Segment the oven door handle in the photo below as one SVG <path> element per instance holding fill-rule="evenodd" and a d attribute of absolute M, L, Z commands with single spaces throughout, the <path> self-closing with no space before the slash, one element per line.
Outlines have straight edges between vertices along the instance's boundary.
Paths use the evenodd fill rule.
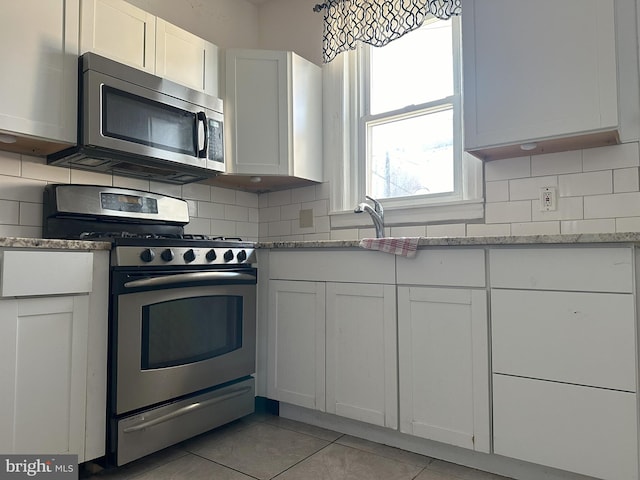
<path fill-rule="evenodd" d="M 193 403 L 185 406 L 165 415 L 163 415 L 157 418 L 128 427 L 123 430 L 124 433 L 131 433 L 146 429 L 197 410 L 208 407 L 217 403 L 231 399 L 245 394 L 252 389 L 248 386 L 233 390 L 227 393 L 205 401 Z"/>
<path fill-rule="evenodd" d="M 174 284 L 180 284 L 207 281 L 251 281 L 256 282 L 256 276 L 252 274 L 235 272 L 214 271 L 216 272 L 195 272 L 155 277 L 129 281 L 124 284 L 124 288 L 134 288 L 147 287 L 164 286 Z"/>

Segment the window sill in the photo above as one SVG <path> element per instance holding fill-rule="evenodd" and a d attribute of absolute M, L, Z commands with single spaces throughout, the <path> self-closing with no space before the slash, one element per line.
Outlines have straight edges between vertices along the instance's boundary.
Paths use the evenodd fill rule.
<path fill-rule="evenodd" d="M 431 223 L 461 223 L 484 218 L 484 199 L 475 199 L 473 200 L 406 207 L 385 208 L 385 227 L 420 225 Z M 331 229 L 362 228 L 372 227 L 372 221 L 368 214 L 356 214 L 351 211 L 329 213 Z"/>

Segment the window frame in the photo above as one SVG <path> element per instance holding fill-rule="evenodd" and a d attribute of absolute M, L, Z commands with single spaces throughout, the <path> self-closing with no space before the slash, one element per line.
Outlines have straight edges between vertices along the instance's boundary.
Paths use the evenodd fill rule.
<path fill-rule="evenodd" d="M 365 216 L 353 214 L 354 207 L 365 199 L 366 185 L 366 137 L 361 120 L 364 116 L 366 99 L 362 96 L 364 82 L 368 75 L 362 75 L 366 65 L 363 59 L 366 46 L 359 45 L 356 49 L 340 54 L 331 62 L 323 66 L 324 109 L 324 125 L 326 177 L 330 183 L 330 213 L 332 229 L 368 227 L 371 221 Z M 484 189 L 482 161 L 464 152 L 461 21 L 460 17 L 452 17 L 451 21 L 456 23 L 453 36 L 454 60 L 460 67 L 454 71 L 454 94 L 451 98 L 454 103 L 454 126 L 461 133 L 460 140 L 454 147 L 459 157 L 454 174 L 456 191 L 452 193 L 423 195 L 381 200 L 385 208 L 385 226 L 418 225 L 428 223 L 459 223 L 469 220 L 484 219 Z M 413 106 L 394 111 L 398 114 L 408 114 L 415 110 Z"/>

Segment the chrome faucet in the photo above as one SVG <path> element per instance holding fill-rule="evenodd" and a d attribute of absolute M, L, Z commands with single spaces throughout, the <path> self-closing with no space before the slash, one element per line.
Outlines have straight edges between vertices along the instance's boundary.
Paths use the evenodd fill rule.
<path fill-rule="evenodd" d="M 365 202 L 361 203 L 354 209 L 354 213 L 358 213 L 367 212 L 371 217 L 373 221 L 375 228 L 376 234 L 376 238 L 384 238 L 384 211 L 382 206 L 380 202 L 371 197 L 367 195 L 366 198 L 374 204 L 374 209 L 369 204 Z"/>

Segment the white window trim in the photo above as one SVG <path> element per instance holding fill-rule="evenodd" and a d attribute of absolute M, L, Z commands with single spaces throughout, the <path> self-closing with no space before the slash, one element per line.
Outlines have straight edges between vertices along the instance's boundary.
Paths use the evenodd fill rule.
<path fill-rule="evenodd" d="M 353 79 L 359 79 L 358 71 L 361 67 L 356 50 L 339 54 L 331 63 L 323 65 L 325 178 L 330 181 L 330 208 L 331 228 L 348 228 L 371 227 L 371 221 L 367 216 L 353 214 L 354 207 L 364 199 L 366 188 L 365 162 L 361 153 L 365 147 L 359 119 L 362 111 L 361 99 Z M 385 207 L 385 226 L 418 225 L 429 223 L 452 223 L 484 219 L 483 176 L 483 166 L 481 161 L 462 151 L 462 172 L 460 176 L 462 197 L 454 199 L 450 196 L 445 195 L 413 200 L 381 201 Z M 462 119 L 460 114 L 458 127 L 462 129 Z M 460 22 L 458 18 L 451 20 Z M 455 41 L 460 42 L 459 36 Z"/>

